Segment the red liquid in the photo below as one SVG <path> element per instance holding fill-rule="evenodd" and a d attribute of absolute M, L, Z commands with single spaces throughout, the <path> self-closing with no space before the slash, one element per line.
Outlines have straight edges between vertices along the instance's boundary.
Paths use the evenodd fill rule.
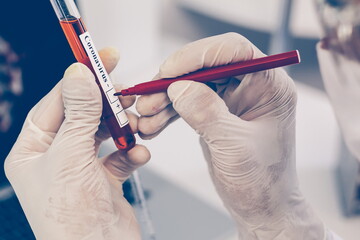
<path fill-rule="evenodd" d="M 129 123 L 123 127 L 120 127 L 114 114 L 109 104 L 101 86 L 98 80 L 88 57 L 79 37 L 82 33 L 86 32 L 86 29 L 81 20 L 81 19 L 74 18 L 74 20 L 66 21 L 60 21 L 60 24 L 64 32 L 72 50 L 77 61 L 82 63 L 86 65 L 94 74 L 96 78 L 96 81 L 101 91 L 103 103 L 103 110 L 102 117 L 105 121 L 107 126 L 118 149 L 126 151 L 130 150 L 135 144 L 135 137 L 131 130 Z"/>

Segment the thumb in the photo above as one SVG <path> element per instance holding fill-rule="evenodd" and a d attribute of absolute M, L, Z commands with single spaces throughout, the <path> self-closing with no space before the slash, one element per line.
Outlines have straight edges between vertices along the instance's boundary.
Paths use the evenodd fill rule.
<path fill-rule="evenodd" d="M 149 161 L 151 156 L 149 150 L 145 146 L 141 145 L 136 145 L 135 147 L 126 152 L 121 151 L 117 151 L 111 154 L 100 159 L 104 166 L 111 174 L 116 180 L 122 183 L 129 177 L 131 173 L 141 166 L 145 164 Z"/>
<path fill-rule="evenodd" d="M 100 91 L 95 81 L 94 76 L 90 70 L 84 65 L 80 63 L 74 63 L 66 71 L 63 78 L 62 93 L 65 112 L 65 119 L 56 136 L 52 145 L 52 151 L 58 151 L 64 156 L 78 158 L 90 159 L 94 153 L 94 136 L 98 128 L 102 111 L 102 101 Z"/>
<path fill-rule="evenodd" d="M 223 128 L 223 126 L 229 119 L 238 118 L 230 113 L 224 101 L 211 89 L 203 83 L 188 81 L 179 81 L 170 85 L 168 89 L 168 95 L 173 104 L 173 107 L 184 120 L 201 136 L 209 140 L 214 140 L 218 134 L 219 128 Z M 213 130 L 217 129 L 217 131 Z"/>
<path fill-rule="evenodd" d="M 64 75 L 62 91 L 65 111 L 65 117 L 68 122 L 74 125 L 82 126 L 98 124 L 102 111 L 102 103 L 100 91 L 95 81 L 95 78 L 91 71 L 84 65 L 80 63 L 75 63 L 66 70 Z"/>

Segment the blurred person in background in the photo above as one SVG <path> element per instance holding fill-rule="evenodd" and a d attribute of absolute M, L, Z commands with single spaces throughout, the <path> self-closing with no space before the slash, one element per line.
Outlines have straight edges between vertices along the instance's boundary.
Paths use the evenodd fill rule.
<path fill-rule="evenodd" d="M 182 117 L 198 134 L 213 182 L 220 197 L 236 223 L 240 239 L 340 239 L 336 234 L 327 229 L 300 192 L 296 173 L 295 152 L 295 130 L 296 90 L 293 81 L 282 68 L 270 70 L 222 80 L 215 83 L 215 91 L 203 84 L 190 81 L 176 82 L 170 86 L 167 92 L 143 96 L 138 99 L 136 108 L 141 117 L 131 117 L 132 129 L 145 139 L 154 138 L 178 117 Z M 124 239 L 140 239 L 139 228 L 131 208 L 118 189 L 131 172 L 148 161 L 151 155 L 146 148 L 138 145 L 127 153 L 116 152 L 101 159 L 97 158 L 98 147 L 104 136 L 99 127 L 101 112 L 101 97 L 90 71 L 80 63 L 69 66 L 59 84 L 33 108 L 25 121 L 24 127 L 5 164 L 6 171 L 36 236 L 41 239 L 114 239 L 120 236 Z M 320 11 L 327 35 L 318 46 L 318 54 L 325 85 L 339 122 L 346 144 L 353 155 L 359 160 L 359 94 L 359 21 L 359 1 L 324 2 Z M 168 58 L 155 78 L 175 77 L 205 67 L 210 67 L 265 56 L 262 52 L 244 37 L 234 32 L 203 39 L 189 44 Z M 108 69 L 113 69 L 118 61 L 118 55 L 114 49 L 108 49 L 101 54 Z M 120 99 L 127 107 L 131 106 L 135 99 Z M 47 174 L 39 175 L 39 165 L 47 170 Z M 327 18 L 329 12 L 337 14 L 337 18 Z M 52 109 L 52 115 L 44 115 L 45 109 Z M 31 182 L 35 187 L 29 191 L 27 184 Z"/>
<path fill-rule="evenodd" d="M 320 2 L 319 8 L 324 29 L 325 35 L 321 42 L 317 46 L 317 50 L 320 67 L 326 91 L 328 95 L 336 116 L 346 145 L 353 157 L 360 161 L 360 112 L 358 107 L 360 103 L 360 8 L 360 0 L 333 0 L 326 3 Z"/>

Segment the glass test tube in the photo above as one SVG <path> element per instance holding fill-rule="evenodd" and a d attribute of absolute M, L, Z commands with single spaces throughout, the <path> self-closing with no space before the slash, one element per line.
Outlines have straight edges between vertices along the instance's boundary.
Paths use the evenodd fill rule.
<path fill-rule="evenodd" d="M 113 94 L 116 92 L 112 84 L 103 64 L 93 43 L 93 42 L 82 21 L 78 10 L 73 0 L 50 0 L 53 7 L 60 22 L 60 24 L 64 32 L 77 61 L 82 63 L 89 67 L 96 77 L 96 81 L 101 91 L 103 102 L 103 110 L 102 117 L 106 124 L 109 130 L 117 148 L 120 150 L 126 151 L 135 146 L 135 137 L 131 130 L 126 114 L 118 98 Z"/>
<path fill-rule="evenodd" d="M 62 27 L 68 41 L 77 61 L 82 63 L 89 67 L 96 77 L 96 81 L 101 91 L 103 102 L 103 112 L 102 117 L 105 121 L 115 143 L 116 147 L 120 150 L 126 151 L 135 146 L 135 137 L 131 130 L 126 114 L 117 96 L 114 96 L 115 90 L 95 47 L 89 34 L 86 30 L 78 10 L 73 0 L 50 0 Z M 142 219 L 146 223 L 147 239 L 155 240 L 155 233 L 151 221 L 144 196 L 143 188 L 139 179 L 137 171 L 135 171 L 130 177 L 133 195 L 137 198 L 137 202 L 140 208 Z"/>

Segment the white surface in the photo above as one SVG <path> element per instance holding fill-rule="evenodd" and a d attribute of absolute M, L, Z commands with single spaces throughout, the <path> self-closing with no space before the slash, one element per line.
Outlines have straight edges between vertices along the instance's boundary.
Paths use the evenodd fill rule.
<path fill-rule="evenodd" d="M 251 1 L 245 0 L 177 0 L 178 4 L 181 6 L 206 15 L 210 17 L 237 25 L 247 27 L 251 29 L 268 32 L 273 32 L 278 25 L 280 11 L 279 10 L 283 0 L 253 0 Z M 293 0 L 293 7 L 291 12 L 290 29 L 294 36 L 310 38 L 317 38 L 320 36 L 321 28 L 316 14 L 314 0 Z"/>

